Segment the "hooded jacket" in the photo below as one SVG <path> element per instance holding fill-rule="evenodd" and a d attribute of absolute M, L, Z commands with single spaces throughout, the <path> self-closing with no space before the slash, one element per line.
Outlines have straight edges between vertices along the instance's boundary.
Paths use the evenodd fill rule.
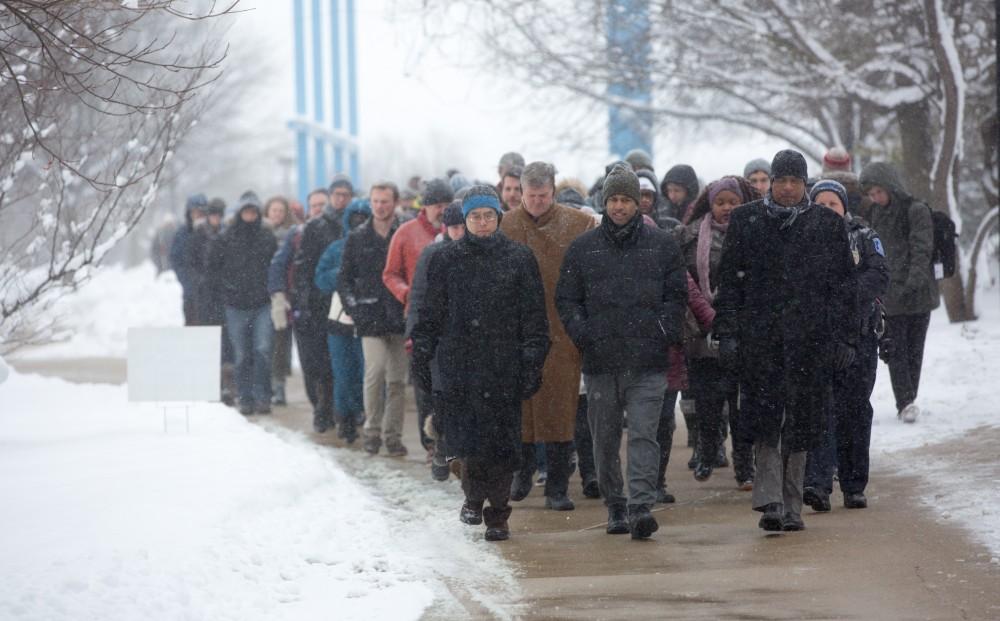
<path fill-rule="evenodd" d="M 252 223 L 244 222 L 238 215 L 226 229 L 218 243 L 212 245 L 210 251 L 210 270 L 217 273 L 222 290 L 222 299 L 225 305 L 243 310 L 257 309 L 270 303 L 267 287 L 268 271 L 271 260 L 277 249 L 277 242 L 272 232 L 262 225 L 262 218 L 258 207 L 258 218 Z"/>
<path fill-rule="evenodd" d="M 666 215 L 679 221 L 683 221 L 687 211 L 697 197 L 700 189 L 696 173 L 691 166 L 684 164 L 678 164 L 667 171 L 660 184 L 660 192 L 666 206 Z M 682 186 L 688 191 L 683 205 L 676 205 L 669 200 L 667 190 L 667 183 L 674 183 Z"/>
<path fill-rule="evenodd" d="M 887 189 L 891 197 L 888 206 L 872 205 L 870 213 L 870 225 L 878 234 L 884 247 L 890 273 L 890 287 L 883 299 L 886 314 L 891 316 L 928 313 L 940 304 L 938 286 L 933 273 L 932 259 L 934 240 L 933 220 L 928 206 L 908 194 L 902 184 L 895 169 L 887 163 L 872 163 L 865 167 L 860 176 L 861 187 L 866 191 L 874 185 Z"/>
<path fill-rule="evenodd" d="M 680 220 L 671 216 L 667 201 L 664 194 L 657 189 L 654 201 L 651 217 L 659 228 L 669 231 L 680 225 Z M 658 181 L 652 170 L 645 169 L 641 169 L 636 171 L 637 176 L 645 178 L 650 181 L 654 189 L 659 187 Z"/>

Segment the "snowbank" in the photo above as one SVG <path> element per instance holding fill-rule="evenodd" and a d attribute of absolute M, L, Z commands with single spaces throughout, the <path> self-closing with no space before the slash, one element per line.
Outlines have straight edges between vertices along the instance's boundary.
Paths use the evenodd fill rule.
<path fill-rule="evenodd" d="M 291 434 L 270 433 L 220 404 L 198 404 L 191 413 L 191 433 L 185 433 L 183 412 L 170 412 L 166 434 L 162 413 L 151 405 L 127 404 L 124 386 L 84 385 L 13 373 L 0 388 L 0 498 L 5 499 L 0 526 L 0 618 L 57 619 L 417 619 L 431 603 L 450 600 L 446 572 L 464 571 L 470 584 L 489 584 L 500 590 L 511 587 L 510 569 L 495 553 L 457 525 L 457 490 L 441 486 L 437 505 L 410 512 L 400 508 L 420 504 L 420 493 L 387 475 L 385 484 L 398 485 L 399 505 L 391 506 L 342 470 L 331 453 Z"/>
<path fill-rule="evenodd" d="M 68 292 L 56 301 L 47 313 L 51 313 L 58 325 L 54 343 L 17 352 L 18 357 L 38 359 L 66 358 L 113 357 L 123 358 L 126 354 L 126 336 L 129 326 L 182 326 L 183 322 L 181 286 L 171 270 L 158 275 L 150 261 L 135 267 L 126 269 L 120 266 L 104 266 L 94 269 L 92 277 L 75 292 Z"/>
<path fill-rule="evenodd" d="M 995 468 L 969 468 L 958 454 L 952 459 L 924 451 L 918 455 L 910 451 L 961 438 L 966 445 L 974 439 L 965 435 L 983 428 L 1000 427 L 1000 407 L 997 403 L 997 371 L 1000 367 L 1000 302 L 997 289 L 981 290 L 978 299 L 979 321 L 963 324 L 949 324 L 943 306 L 932 313 L 926 344 L 922 375 L 917 402 L 922 412 L 916 424 L 906 424 L 897 420 L 888 367 L 880 362 L 872 403 L 875 411 L 871 449 L 875 466 L 911 475 L 919 475 L 928 483 L 920 500 L 942 520 L 958 523 L 965 528 L 973 539 L 986 546 L 993 554 L 1000 556 L 1000 485 Z"/>
<path fill-rule="evenodd" d="M 875 412 L 872 436 L 872 451 L 889 452 L 915 448 L 948 440 L 983 425 L 992 426 L 1000 425 L 1000 411 L 996 399 L 997 370 L 1000 366 L 1000 306 L 997 299 L 997 293 L 994 289 L 979 296 L 980 320 L 971 323 L 949 324 L 943 305 L 933 312 L 926 342 L 923 367 L 917 402 L 922 412 L 918 422 L 911 425 L 900 422 L 897 418 L 888 367 L 880 361 L 872 402 Z"/>

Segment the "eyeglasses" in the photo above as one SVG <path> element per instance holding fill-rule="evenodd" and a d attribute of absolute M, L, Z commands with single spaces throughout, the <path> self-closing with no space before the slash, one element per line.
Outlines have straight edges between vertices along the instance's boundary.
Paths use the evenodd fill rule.
<path fill-rule="evenodd" d="M 498 218 L 496 211 L 491 210 L 483 213 L 474 213 L 469 215 L 468 219 L 474 222 L 491 222 L 496 221 Z"/>

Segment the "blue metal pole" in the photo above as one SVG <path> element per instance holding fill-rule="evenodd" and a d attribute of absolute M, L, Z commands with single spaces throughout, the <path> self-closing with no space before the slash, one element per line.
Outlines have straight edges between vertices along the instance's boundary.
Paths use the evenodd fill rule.
<path fill-rule="evenodd" d="M 305 55 L 305 41 L 303 0 L 294 0 L 293 11 L 295 49 L 295 102 L 296 112 L 299 121 L 304 120 L 306 112 Z M 296 131 L 297 171 L 297 186 L 299 199 L 304 203 L 310 187 L 307 135 L 305 130 L 300 123 Z"/>
<path fill-rule="evenodd" d="M 318 126 L 322 126 L 325 114 L 325 97 L 323 64 L 322 24 L 320 20 L 321 10 L 321 0 L 312 0 L 312 30 L 314 118 Z M 326 161 L 326 155 L 327 143 L 324 137 L 317 135 L 314 140 L 314 178 L 316 183 L 321 185 L 326 183 L 329 177 Z"/>
<path fill-rule="evenodd" d="M 341 41 L 340 4 L 339 0 L 331 0 L 331 27 L 332 68 L 333 126 L 334 130 L 339 133 L 343 129 L 342 114 L 342 82 L 343 78 L 341 54 Z M 334 143 L 334 168 L 337 173 L 344 172 L 344 151 L 342 142 L 337 139 Z"/>
<path fill-rule="evenodd" d="M 346 0 L 347 38 L 347 62 L 349 106 L 348 113 L 350 135 L 354 141 L 350 151 L 350 166 L 349 173 L 353 182 L 357 186 L 360 182 L 360 175 L 359 150 L 357 142 L 358 136 L 357 86 L 356 65 L 355 9 L 355 0 Z"/>
<path fill-rule="evenodd" d="M 648 8 L 648 0 L 613 0 L 608 7 L 606 38 L 610 56 L 624 58 L 613 58 L 611 62 L 626 64 L 628 69 L 620 81 L 611 82 L 608 86 L 608 93 L 614 97 L 634 102 L 641 105 L 648 105 L 651 101 L 651 81 L 648 69 L 648 58 L 650 54 Z M 634 148 L 641 148 L 652 155 L 652 117 L 649 112 L 637 111 L 626 106 L 611 104 L 609 108 L 609 149 L 612 154 L 621 157 Z"/>

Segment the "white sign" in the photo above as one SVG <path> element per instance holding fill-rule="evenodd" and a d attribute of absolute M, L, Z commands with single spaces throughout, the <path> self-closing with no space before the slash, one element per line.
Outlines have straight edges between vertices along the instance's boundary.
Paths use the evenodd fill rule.
<path fill-rule="evenodd" d="M 217 326 L 199 327 L 153 327 L 129 328 L 127 336 L 127 370 L 128 398 L 130 402 L 150 401 L 155 402 L 220 402 L 221 348 L 221 327 Z"/>

